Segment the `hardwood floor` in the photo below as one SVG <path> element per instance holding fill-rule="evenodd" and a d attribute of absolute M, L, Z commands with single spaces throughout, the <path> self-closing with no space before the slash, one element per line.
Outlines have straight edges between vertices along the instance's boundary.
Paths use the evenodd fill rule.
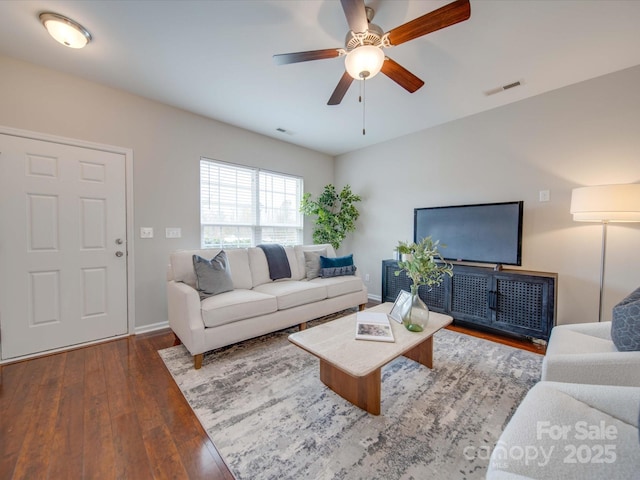
<path fill-rule="evenodd" d="M 469 328 L 457 325 L 449 325 L 446 329 L 469 335 L 513 347 L 544 355 L 546 351 L 546 346 L 531 342 L 532 341 L 517 338 L 505 335 L 496 334 Z"/>
<path fill-rule="evenodd" d="M 159 332 L 131 337 L 0 367 L 0 478 L 4 480 L 15 479 L 190 479 L 229 480 L 233 477 L 192 411 L 158 355 L 157 350 L 172 346 L 175 337 L 168 329 Z M 540 353 L 545 351 L 533 344 L 462 328 L 451 325 L 453 330 Z"/>
<path fill-rule="evenodd" d="M 0 367 L 0 478 L 4 480 L 15 479 L 192 479 L 229 480 L 233 477 L 187 403 L 156 351 L 173 345 L 174 336 L 168 329 L 158 333 L 136 336 Z"/>

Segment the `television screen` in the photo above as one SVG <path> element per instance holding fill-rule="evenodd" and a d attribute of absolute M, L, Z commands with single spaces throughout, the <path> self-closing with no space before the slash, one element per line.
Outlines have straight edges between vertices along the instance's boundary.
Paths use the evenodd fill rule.
<path fill-rule="evenodd" d="M 414 241 L 418 242 L 423 238 L 429 236 L 445 245 L 440 251 L 443 257 L 448 260 L 515 265 L 521 265 L 522 222 L 523 216 L 523 201 L 514 202 L 423 208 L 414 208 Z"/>

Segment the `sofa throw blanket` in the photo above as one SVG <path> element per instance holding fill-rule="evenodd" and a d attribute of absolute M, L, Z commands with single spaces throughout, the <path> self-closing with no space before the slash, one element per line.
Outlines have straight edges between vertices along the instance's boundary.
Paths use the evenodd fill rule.
<path fill-rule="evenodd" d="M 288 259 L 284 247 L 278 244 L 261 244 L 257 246 L 264 251 L 267 261 L 271 280 L 276 280 L 284 278 L 291 278 L 291 271 Z"/>

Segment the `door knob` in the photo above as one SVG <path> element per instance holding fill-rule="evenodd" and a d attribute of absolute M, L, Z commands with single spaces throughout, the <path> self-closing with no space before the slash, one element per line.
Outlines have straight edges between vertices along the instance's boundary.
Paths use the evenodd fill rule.
<path fill-rule="evenodd" d="M 123 252 L 121 251 L 116 251 L 115 255 L 118 257 L 122 257 L 123 256 Z"/>
<path fill-rule="evenodd" d="M 123 244 L 123 240 L 120 238 L 119 238 L 115 240 L 115 242 L 118 246 L 119 245 Z"/>

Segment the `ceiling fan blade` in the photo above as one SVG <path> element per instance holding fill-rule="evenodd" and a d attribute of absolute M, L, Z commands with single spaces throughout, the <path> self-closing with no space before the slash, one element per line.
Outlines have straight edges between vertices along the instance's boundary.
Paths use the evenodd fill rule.
<path fill-rule="evenodd" d="M 324 59 L 333 58 L 339 56 L 344 49 L 339 48 L 332 49 L 328 49 L 281 54 L 272 55 L 276 64 L 281 65 L 301 62 Z"/>
<path fill-rule="evenodd" d="M 364 0 L 340 0 L 347 20 L 350 30 L 356 33 L 361 33 L 368 30 L 368 21 L 365 8 Z"/>
<path fill-rule="evenodd" d="M 349 73 L 345 71 L 343 75 L 330 98 L 327 104 L 330 105 L 336 105 L 340 104 L 343 98 L 350 86 L 353 81 L 353 79 Z"/>
<path fill-rule="evenodd" d="M 396 62 L 387 57 L 386 56 L 381 69 L 381 72 L 387 76 L 409 92 L 413 93 L 423 86 L 425 82 L 400 65 Z"/>
<path fill-rule="evenodd" d="M 390 44 L 396 46 L 424 35 L 466 20 L 470 18 L 470 7 L 469 0 L 457 0 L 453 2 L 404 24 L 391 30 L 387 33 Z"/>

